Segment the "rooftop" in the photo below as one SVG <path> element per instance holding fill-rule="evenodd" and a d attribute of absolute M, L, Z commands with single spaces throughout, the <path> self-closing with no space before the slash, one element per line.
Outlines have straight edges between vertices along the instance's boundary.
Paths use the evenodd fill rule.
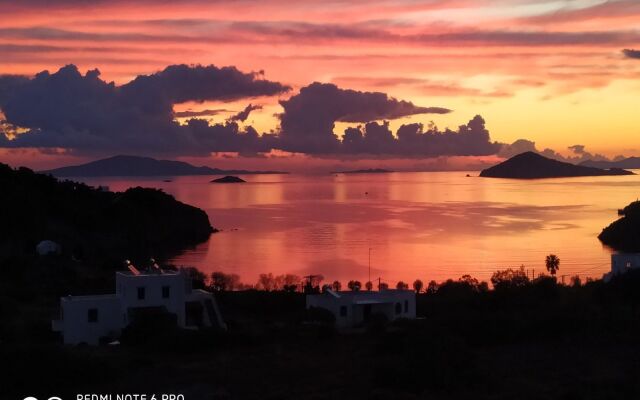
<path fill-rule="evenodd" d="M 377 297 L 393 295 L 398 294 L 402 294 L 413 293 L 413 290 L 405 289 L 385 289 L 387 290 L 375 291 L 369 291 L 365 290 L 353 291 L 349 290 L 343 291 L 338 291 L 328 290 L 323 293 L 318 294 L 320 295 L 331 295 L 335 297 L 352 297 L 356 296 L 361 297 Z"/>
<path fill-rule="evenodd" d="M 165 275 L 172 276 L 179 275 L 181 271 L 171 270 L 144 269 L 146 270 L 141 270 L 136 273 L 129 271 L 117 271 L 116 274 L 127 276 L 156 276 Z"/>

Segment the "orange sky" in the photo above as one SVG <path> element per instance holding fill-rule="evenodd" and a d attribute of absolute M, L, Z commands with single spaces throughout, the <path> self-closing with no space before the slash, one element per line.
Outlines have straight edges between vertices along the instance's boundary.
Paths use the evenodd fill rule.
<path fill-rule="evenodd" d="M 622 49 L 640 47 L 640 2 L 633 0 L 455 0 L 287 1 L 283 0 L 199 1 L 96 1 L 90 7 L 74 0 L 61 0 L 53 5 L 41 0 L 28 0 L 19 2 L 0 2 L 0 74 L 33 74 L 46 69 L 53 71 L 66 64 L 74 63 L 83 71 L 99 67 L 103 78 L 122 85 L 140 74 L 149 74 L 175 63 L 233 65 L 244 71 L 264 71 L 265 78 L 293 86 L 293 90 L 286 98 L 313 81 L 332 82 L 343 88 L 384 92 L 422 106 L 439 106 L 455 110 L 448 115 L 417 115 L 390 122 L 393 128 L 409 121 L 427 123 L 432 120 L 440 127 L 456 127 L 478 114 L 484 117 L 493 140 L 509 143 L 522 137 L 535 141 L 540 149 L 549 147 L 566 154 L 568 145 L 583 144 L 591 153 L 640 155 L 636 140 L 640 124 L 636 101 L 640 90 L 640 60 L 624 56 Z M 278 129 L 279 98 L 261 98 L 251 101 L 264 107 L 253 112 L 247 122 L 262 132 Z M 6 159 L 44 165 L 64 163 L 63 150 L 43 154 L 26 150 L 1 150 L 0 154 Z M 247 100 L 228 104 L 198 103 L 175 105 L 175 110 L 225 109 L 230 111 L 211 117 L 220 121 L 247 105 Z M 341 133 L 346 124 L 338 124 L 334 132 Z"/>

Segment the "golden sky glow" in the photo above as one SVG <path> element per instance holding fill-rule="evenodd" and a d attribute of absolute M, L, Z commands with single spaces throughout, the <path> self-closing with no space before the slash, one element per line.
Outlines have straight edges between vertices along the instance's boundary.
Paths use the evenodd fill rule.
<path fill-rule="evenodd" d="M 265 78 L 293 86 L 290 94 L 251 100 L 263 108 L 252 113 L 246 122 L 262 132 L 279 129 L 276 114 L 283 111 L 277 100 L 285 99 L 313 81 L 332 82 L 343 88 L 384 92 L 421 106 L 438 106 L 455 110 L 448 115 L 417 115 L 390 122 L 394 130 L 402 123 L 434 121 L 438 126 L 454 128 L 480 113 L 486 121 L 492 140 L 509 143 L 521 138 L 535 141 L 540 149 L 548 147 L 565 154 L 569 145 L 582 144 L 592 153 L 640 155 L 637 139 L 640 126 L 637 97 L 640 93 L 640 60 L 624 56 L 622 49 L 640 47 L 640 2 L 633 0 L 426 0 L 318 1 L 252 0 L 208 2 L 202 1 L 98 1 L 89 6 L 82 2 L 64 0 L 56 2 L 28 1 L 0 3 L 0 74 L 33 74 L 46 69 L 52 72 L 66 64 L 75 63 L 82 72 L 98 67 L 104 79 L 123 84 L 140 74 L 150 74 L 174 63 L 232 65 L 243 71 L 264 71 Z M 175 105 L 175 110 L 227 110 L 209 117 L 219 122 L 246 107 L 249 101 Z M 338 124 L 334 132 L 341 134 L 346 124 Z"/>

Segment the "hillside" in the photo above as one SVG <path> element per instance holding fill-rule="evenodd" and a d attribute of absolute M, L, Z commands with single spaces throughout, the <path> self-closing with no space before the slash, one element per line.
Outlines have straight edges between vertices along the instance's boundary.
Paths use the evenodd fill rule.
<path fill-rule="evenodd" d="M 576 165 L 547 158 L 534 152 L 526 152 L 517 155 L 501 163 L 486 169 L 480 173 L 480 177 L 506 178 L 517 179 L 532 179 L 566 177 L 595 176 L 624 175 L 633 175 L 633 172 L 628 171 L 621 169 L 603 169 Z"/>
<path fill-rule="evenodd" d="M 203 166 L 197 167 L 185 162 L 168 160 L 157 160 L 153 158 L 125 155 L 118 155 L 113 157 L 102 159 L 79 165 L 63 167 L 41 172 L 60 177 L 93 177 L 116 176 L 174 176 L 197 175 L 230 175 L 253 174 L 281 174 L 285 172 L 271 171 L 227 170 Z"/>
<path fill-rule="evenodd" d="M 103 264 L 121 262 L 124 258 L 143 259 L 154 256 L 161 257 L 207 240 L 213 229 L 205 212 L 197 208 L 180 202 L 164 192 L 155 189 L 135 188 L 119 193 L 98 190 L 83 184 L 69 181 L 60 181 L 50 176 L 36 173 L 26 168 L 13 169 L 0 163 L 0 219 L 4 228 L 0 231 L 0 265 L 7 259 L 24 257 L 34 253 L 36 244 L 43 240 L 51 240 L 61 244 L 66 257 Z"/>
<path fill-rule="evenodd" d="M 612 248 L 620 251 L 635 252 L 640 252 L 640 201 L 635 201 L 624 208 L 620 213 L 622 217 L 612 223 L 603 230 L 598 237 L 602 243 Z"/>

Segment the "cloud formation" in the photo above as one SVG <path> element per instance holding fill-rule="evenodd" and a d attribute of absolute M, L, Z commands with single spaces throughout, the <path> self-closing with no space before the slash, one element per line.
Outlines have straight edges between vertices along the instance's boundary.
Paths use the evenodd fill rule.
<path fill-rule="evenodd" d="M 347 89 L 342 89 L 333 84 L 315 82 L 301 89 L 299 94 L 293 96 L 287 100 L 279 101 L 285 111 L 280 115 L 281 125 L 281 131 L 280 135 L 284 150 L 316 154 L 327 154 L 341 151 L 339 138 L 333 133 L 336 122 L 345 122 L 364 123 L 375 120 L 395 119 L 418 114 L 426 114 L 430 113 L 441 114 L 449 113 L 451 110 L 439 107 L 421 107 L 407 101 L 398 100 L 380 92 L 364 92 Z"/>
<path fill-rule="evenodd" d="M 533 141 L 525 139 L 519 139 L 510 144 L 502 143 L 499 150 L 498 155 L 504 158 L 508 158 L 524 152 L 531 151 L 556 160 L 574 163 L 576 164 L 586 160 L 603 161 L 609 161 L 616 160 L 624 157 L 618 156 L 613 159 L 611 159 L 601 154 L 596 153 L 594 154 L 586 150 L 586 146 L 581 144 L 572 145 L 567 148 L 571 153 L 569 156 L 564 156 L 552 149 L 548 148 L 541 150 L 536 147 L 536 143 Z"/>
<path fill-rule="evenodd" d="M 244 122 L 248 118 L 249 114 L 253 111 L 262 109 L 262 106 L 249 104 L 246 108 L 234 115 L 229 118 L 228 121 L 235 122 Z"/>
<path fill-rule="evenodd" d="M 394 136 L 389 128 L 388 122 L 370 122 L 361 127 L 345 129 L 340 151 L 347 154 L 386 154 L 390 156 L 405 157 L 469 156 L 483 156 L 496 154 L 501 148 L 500 144 L 491 142 L 489 133 L 485 126 L 485 121 L 481 116 L 477 115 L 466 124 L 459 126 L 456 131 L 448 129 L 442 131 L 431 125 L 426 131 L 422 124 L 413 123 L 400 126 Z"/>
<path fill-rule="evenodd" d="M 621 52 L 628 58 L 635 59 L 640 59 L 640 50 L 630 49 L 625 49 Z"/>
<path fill-rule="evenodd" d="M 481 156 L 495 154 L 501 146 L 491 141 L 483 119 L 479 115 L 456 130 L 438 130 L 433 124 L 426 129 L 417 123 L 402 125 L 395 134 L 389 128 L 389 120 L 420 114 L 443 114 L 451 111 L 441 107 L 425 107 L 391 97 L 381 92 L 365 92 L 340 88 L 333 84 L 311 83 L 286 100 L 281 100 L 280 129 L 274 133 L 260 134 L 251 126 L 239 127 L 238 122 L 245 122 L 251 112 L 262 107 L 251 104 L 222 123 L 211 124 L 206 120 L 192 117 L 215 114 L 218 110 L 173 112 L 173 105 L 180 102 L 213 100 L 224 101 L 280 94 L 289 90 L 289 86 L 259 78 L 259 74 L 242 72 L 233 67 L 175 65 L 154 74 L 140 76 L 121 86 L 101 80 L 99 70 L 91 70 L 82 75 L 74 65 L 68 65 L 53 73 L 43 71 L 31 79 L 20 77 L 0 77 L 0 107 L 5 117 L 1 125 L 0 147 L 15 148 L 61 148 L 80 153 L 112 153 L 166 154 L 188 156 L 206 156 L 213 152 L 236 152 L 242 155 L 254 156 L 274 149 L 326 157 L 360 156 L 391 157 Z M 362 125 L 347 128 L 341 138 L 333 132 L 337 122 L 358 123 Z M 182 125 L 175 121 L 175 117 L 190 118 Z"/>
<path fill-rule="evenodd" d="M 46 71 L 39 73 L 32 79 L 16 83 L 14 79 L 0 81 L 0 106 L 8 122 L 30 130 L 10 141 L 4 134 L 0 143 L 3 147 L 60 147 L 82 152 L 108 152 L 135 151 L 145 153 L 208 154 L 212 151 L 268 151 L 254 130 L 247 128 L 241 131 L 235 123 L 210 125 L 205 121 L 193 120 L 184 127 L 174 122 L 173 104 L 179 102 L 212 100 L 227 101 L 246 97 L 269 96 L 289 91 L 289 86 L 261 79 L 254 73 L 243 73 L 233 67 L 197 66 L 175 65 L 155 74 L 140 76 L 125 85 L 119 87 L 101 80 L 99 70 L 90 70 L 83 76 L 74 65 L 69 65 L 52 74 Z"/>

